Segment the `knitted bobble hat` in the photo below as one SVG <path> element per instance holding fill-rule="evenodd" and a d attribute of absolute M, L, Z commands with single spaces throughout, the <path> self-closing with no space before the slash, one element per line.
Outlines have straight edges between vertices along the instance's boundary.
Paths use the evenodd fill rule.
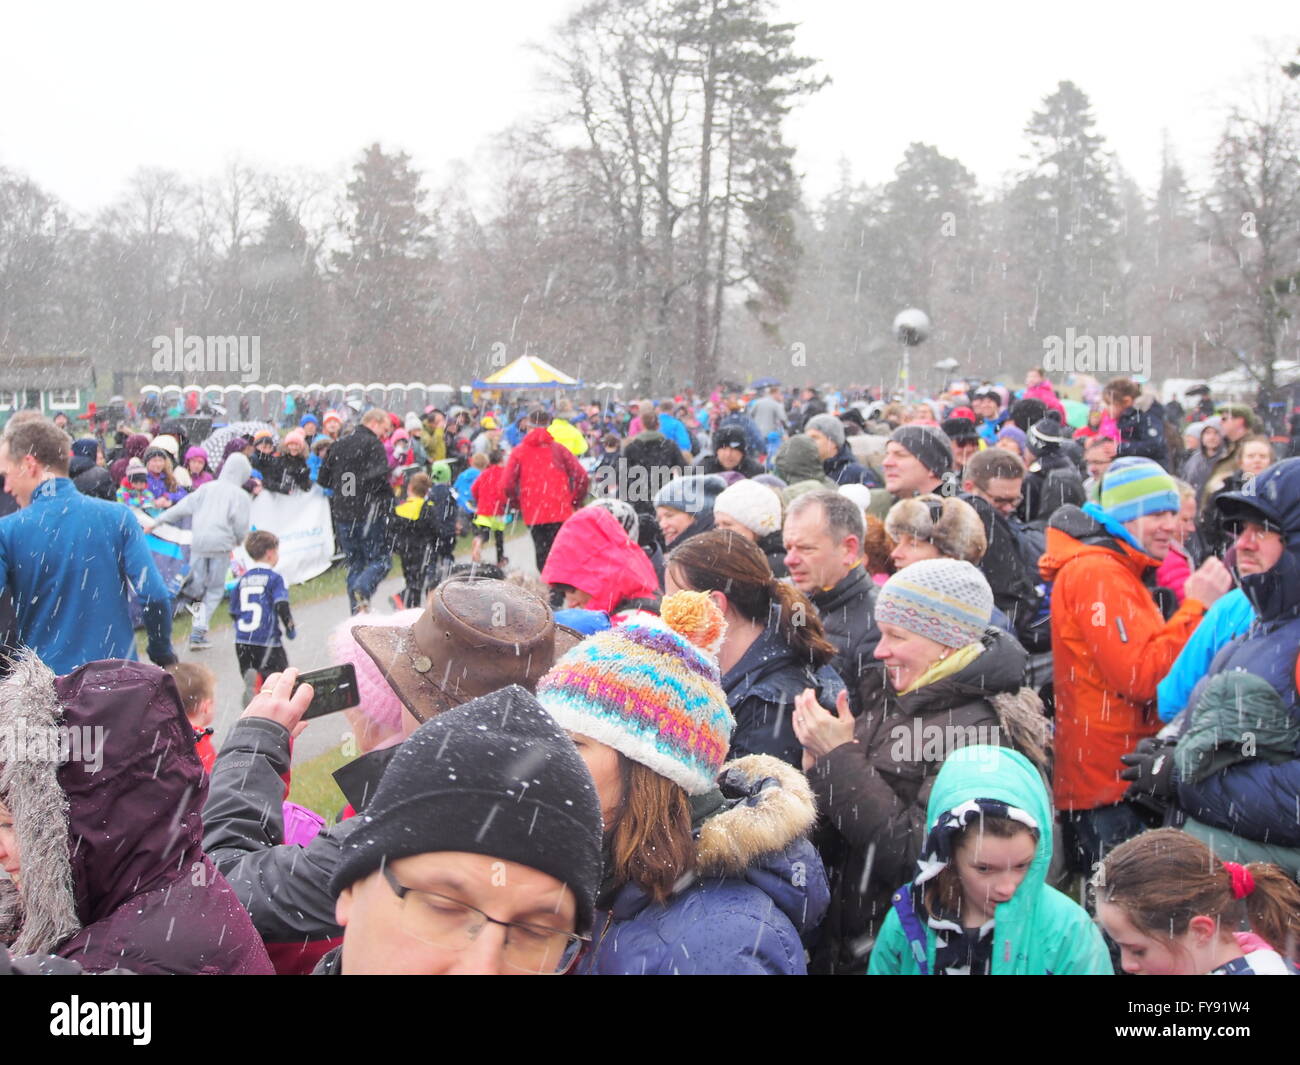
<path fill-rule="evenodd" d="M 681 591 L 663 600 L 660 616 L 639 615 L 625 624 L 590 637 L 565 654 L 538 684 L 537 698 L 562 728 L 607 745 L 682 787 L 691 796 L 710 792 L 725 760 L 735 724 L 721 686 L 716 655 L 726 631 L 724 617 L 706 593 Z"/>
<path fill-rule="evenodd" d="M 725 489 L 717 498 L 713 507 L 715 516 L 724 514 L 730 516 L 760 537 L 781 530 L 781 499 L 769 488 L 749 480 L 741 480 Z"/>
<path fill-rule="evenodd" d="M 957 650 L 980 640 L 991 619 L 994 598 L 989 584 L 981 572 L 969 562 L 950 559 L 934 559 L 916 562 L 895 573 L 879 590 L 875 614 L 877 623 L 893 625 Z"/>

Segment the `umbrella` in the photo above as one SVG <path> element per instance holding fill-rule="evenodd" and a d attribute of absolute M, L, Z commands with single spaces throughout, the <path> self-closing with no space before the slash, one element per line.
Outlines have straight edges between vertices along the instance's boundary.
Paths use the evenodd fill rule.
<path fill-rule="evenodd" d="M 751 388 L 756 389 L 775 387 L 781 384 L 780 380 L 774 377 L 764 377 L 752 382 Z"/>
<path fill-rule="evenodd" d="M 276 433 L 275 426 L 268 422 L 258 421 L 245 421 L 230 424 L 217 429 L 199 445 L 208 453 L 210 465 L 219 462 L 226 444 L 237 435 L 251 440 L 255 432 L 266 429 Z"/>

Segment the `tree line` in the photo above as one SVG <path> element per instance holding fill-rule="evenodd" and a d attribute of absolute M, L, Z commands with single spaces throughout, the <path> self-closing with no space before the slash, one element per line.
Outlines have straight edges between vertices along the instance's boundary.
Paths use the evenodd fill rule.
<path fill-rule="evenodd" d="M 138 171 L 116 202 L 93 218 L 79 218 L 28 176 L 0 168 L 0 357 L 82 354 L 126 388 L 152 378 L 150 340 L 169 333 L 260 335 L 265 380 L 397 379 L 464 383 L 525 352 L 591 380 L 618 380 L 631 390 L 662 391 L 772 374 L 788 381 L 895 385 L 899 353 L 889 327 L 899 309 L 920 306 L 934 321 L 934 334 L 913 362 L 913 380 L 924 385 L 937 360 L 953 358 L 967 373 L 1016 375 L 1041 362 L 1045 338 L 1076 334 L 1151 336 L 1154 377 L 1203 376 L 1244 361 L 1267 385 L 1272 362 L 1296 354 L 1291 328 L 1300 273 L 1300 95 L 1296 64 L 1262 63 L 1250 92 L 1227 114 L 1204 189 L 1192 189 L 1173 147 L 1166 143 L 1158 187 L 1144 191 L 1105 143 L 1084 90 L 1067 80 L 1052 89 L 1025 123 L 1025 163 L 1013 179 L 992 188 L 934 145 L 912 143 L 888 183 L 862 184 L 844 167 L 837 189 L 815 204 L 801 188 L 788 119 L 793 108 L 829 83 L 815 59 L 798 53 L 796 25 L 774 21 L 765 0 L 596 0 L 577 11 L 540 47 L 546 71 L 537 114 L 496 137 L 489 174 L 463 169 L 436 190 L 399 147 L 372 144 L 359 153 L 342 188 L 316 174 L 263 172 L 240 162 L 201 182 L 155 168 Z"/>

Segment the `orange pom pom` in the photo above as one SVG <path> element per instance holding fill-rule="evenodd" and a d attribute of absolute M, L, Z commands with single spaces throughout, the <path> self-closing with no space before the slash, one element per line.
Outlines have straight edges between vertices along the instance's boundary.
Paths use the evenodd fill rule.
<path fill-rule="evenodd" d="M 660 615 L 664 622 L 674 631 L 694 645 L 716 657 L 726 632 L 726 622 L 722 613 L 707 593 L 692 591 L 680 591 L 662 600 Z"/>

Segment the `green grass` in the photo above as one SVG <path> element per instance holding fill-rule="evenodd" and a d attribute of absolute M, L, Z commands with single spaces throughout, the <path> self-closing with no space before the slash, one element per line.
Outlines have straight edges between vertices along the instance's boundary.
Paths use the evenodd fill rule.
<path fill-rule="evenodd" d="M 288 799 L 318 813 L 326 819 L 328 823 L 333 823 L 341 809 L 345 806 L 347 801 L 330 774 L 352 759 L 341 747 L 337 747 L 292 768 L 291 785 Z"/>

